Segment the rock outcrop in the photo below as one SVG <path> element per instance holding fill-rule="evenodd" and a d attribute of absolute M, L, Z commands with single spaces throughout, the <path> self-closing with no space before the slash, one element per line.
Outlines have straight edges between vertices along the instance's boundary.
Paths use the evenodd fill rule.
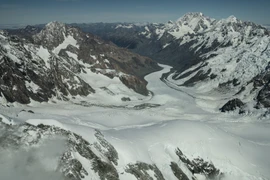
<path fill-rule="evenodd" d="M 222 112 L 225 112 L 234 111 L 238 109 L 239 111 L 239 113 L 243 113 L 244 112 L 243 108 L 245 104 L 239 99 L 237 98 L 232 100 L 231 100 L 226 103 L 225 105 L 220 108 L 221 113 Z"/>

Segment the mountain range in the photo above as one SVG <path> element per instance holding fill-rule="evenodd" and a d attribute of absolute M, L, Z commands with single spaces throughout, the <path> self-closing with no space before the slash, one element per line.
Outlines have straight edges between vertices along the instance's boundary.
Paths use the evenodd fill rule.
<path fill-rule="evenodd" d="M 201 13 L 188 13 L 177 20 L 164 23 L 110 23 L 66 24 L 59 22 L 51 22 L 45 25 L 30 26 L 20 29 L 9 29 L 0 31 L 0 143 L 0 161 L 5 162 L 4 166 L 0 164 L 0 179 L 55 179 L 59 180 L 122 179 L 160 180 L 171 179 L 185 180 L 218 179 L 269 179 L 269 123 L 261 124 L 256 121 L 268 119 L 270 103 L 270 31 L 264 27 L 251 22 L 242 21 L 233 16 L 220 20 L 210 18 Z"/>
<path fill-rule="evenodd" d="M 183 86 L 192 87 L 201 95 L 220 92 L 222 96 L 230 101 L 234 99 L 238 99 L 244 102 L 245 108 L 250 107 L 269 107 L 267 92 L 268 90 L 268 68 L 270 49 L 269 44 L 270 40 L 269 37 L 270 33 L 266 28 L 251 22 L 242 21 L 233 16 L 228 17 L 227 19 L 217 20 L 208 17 L 201 13 L 189 13 L 175 21 L 169 21 L 165 23 L 135 24 L 130 23 L 112 24 L 97 23 L 91 24 L 76 24 L 85 31 L 94 33 L 105 39 L 113 42 L 119 46 L 127 48 L 134 52 L 147 56 L 161 63 L 167 64 L 173 67 L 170 74 L 163 78 L 177 86 Z"/>
<path fill-rule="evenodd" d="M 118 47 L 109 41 L 105 41 L 92 34 L 84 33 L 78 29 L 58 22 L 53 22 L 48 24 L 42 29 L 28 26 L 24 29 L 17 31 L 10 31 L 10 33 L 1 30 L 0 34 L 1 42 L 0 46 L 1 60 L 1 70 L 2 77 L 0 91 L 3 97 L 8 102 L 17 102 L 25 104 L 30 103 L 32 100 L 40 102 L 47 101 L 53 97 L 64 100 L 75 98 L 75 96 L 86 96 L 100 90 L 115 93 L 118 93 L 111 89 L 106 84 L 123 84 L 132 91 L 147 96 L 149 92 L 147 91 L 146 86 L 147 82 L 143 78 L 145 75 L 161 68 L 155 62 L 149 58 L 140 56 L 122 48 Z M 104 83 L 96 83 L 95 77 L 103 77 Z"/>

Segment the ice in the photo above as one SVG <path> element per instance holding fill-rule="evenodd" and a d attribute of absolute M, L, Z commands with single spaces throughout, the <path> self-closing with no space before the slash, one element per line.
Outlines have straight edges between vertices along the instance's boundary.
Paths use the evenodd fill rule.
<path fill-rule="evenodd" d="M 37 52 L 37 55 L 44 60 L 44 61 L 46 65 L 46 67 L 48 67 L 49 69 L 50 65 L 49 60 L 51 55 L 50 54 L 47 49 L 46 49 L 42 46 L 41 45 Z"/>

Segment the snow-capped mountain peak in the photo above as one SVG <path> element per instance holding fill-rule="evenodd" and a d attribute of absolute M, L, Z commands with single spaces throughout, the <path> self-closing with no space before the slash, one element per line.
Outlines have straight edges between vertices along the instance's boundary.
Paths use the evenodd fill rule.
<path fill-rule="evenodd" d="M 210 28 L 212 24 L 215 20 L 205 16 L 203 13 L 199 12 L 194 12 L 196 13 L 188 13 L 183 16 L 175 22 L 181 26 L 185 26 L 190 28 L 195 32 L 201 32 L 205 30 Z"/>
<path fill-rule="evenodd" d="M 195 18 L 205 18 L 205 15 L 203 13 L 199 12 L 191 12 L 187 13 L 178 19 L 177 22 L 179 21 L 183 21 L 181 22 L 185 21 L 189 21 Z"/>
<path fill-rule="evenodd" d="M 56 21 L 51 21 L 53 22 L 48 22 L 50 23 L 46 24 L 45 28 L 48 29 L 55 29 L 64 28 L 66 25 L 63 23 Z"/>
<path fill-rule="evenodd" d="M 65 24 L 64 23 L 56 22 L 58 21 L 55 21 L 48 23 L 42 31 L 44 35 L 44 33 L 55 35 L 61 34 L 65 33 L 65 32 L 67 28 Z"/>
<path fill-rule="evenodd" d="M 166 23 L 169 24 L 174 24 L 174 21 L 170 20 Z"/>
<path fill-rule="evenodd" d="M 242 21 L 240 20 L 233 15 L 229 16 L 226 20 L 226 22 L 237 23 Z"/>
<path fill-rule="evenodd" d="M 47 24 L 44 29 L 43 29 L 38 33 L 33 36 L 35 42 L 42 45 L 47 48 L 51 50 L 55 49 L 56 48 L 63 43 L 64 43 L 68 45 L 67 42 L 65 43 L 66 40 L 74 42 L 74 43 L 72 44 L 76 46 L 77 42 L 74 41 L 78 41 L 80 38 L 80 33 L 78 29 L 77 28 L 73 28 L 63 23 L 57 22 L 58 21 L 54 21 Z"/>
<path fill-rule="evenodd" d="M 171 21 L 169 21 L 165 24 L 164 25 L 160 24 L 155 27 L 158 29 L 156 29 L 155 33 L 158 37 L 159 40 L 164 34 L 164 32 L 167 32 L 172 35 L 175 39 L 179 39 L 185 36 L 185 35 L 192 34 L 201 33 L 211 28 L 212 25 L 215 20 L 205 16 L 203 13 L 198 13 L 194 12 L 196 13 L 188 13 L 183 16 L 176 21 L 175 22 Z"/>
<path fill-rule="evenodd" d="M 216 22 L 218 23 L 215 24 L 220 25 L 218 24 L 229 26 L 227 25 L 237 24 L 241 24 L 245 23 L 243 22 L 239 19 L 233 15 L 232 15 L 227 18 L 222 19 Z"/>

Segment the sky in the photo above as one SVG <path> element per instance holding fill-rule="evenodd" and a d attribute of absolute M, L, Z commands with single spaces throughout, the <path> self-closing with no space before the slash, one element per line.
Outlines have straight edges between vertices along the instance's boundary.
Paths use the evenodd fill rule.
<path fill-rule="evenodd" d="M 169 20 L 176 20 L 180 17 L 189 12 L 201 12 L 212 18 L 219 19 L 226 18 L 233 15 L 242 20 L 248 21 L 252 21 L 259 24 L 270 24 L 270 0 L 189 0 L 118 0 L 0 0 L 0 25 L 8 24 L 25 25 L 41 24 L 53 21 L 60 21 L 66 23 L 113 22 L 166 22 Z"/>

